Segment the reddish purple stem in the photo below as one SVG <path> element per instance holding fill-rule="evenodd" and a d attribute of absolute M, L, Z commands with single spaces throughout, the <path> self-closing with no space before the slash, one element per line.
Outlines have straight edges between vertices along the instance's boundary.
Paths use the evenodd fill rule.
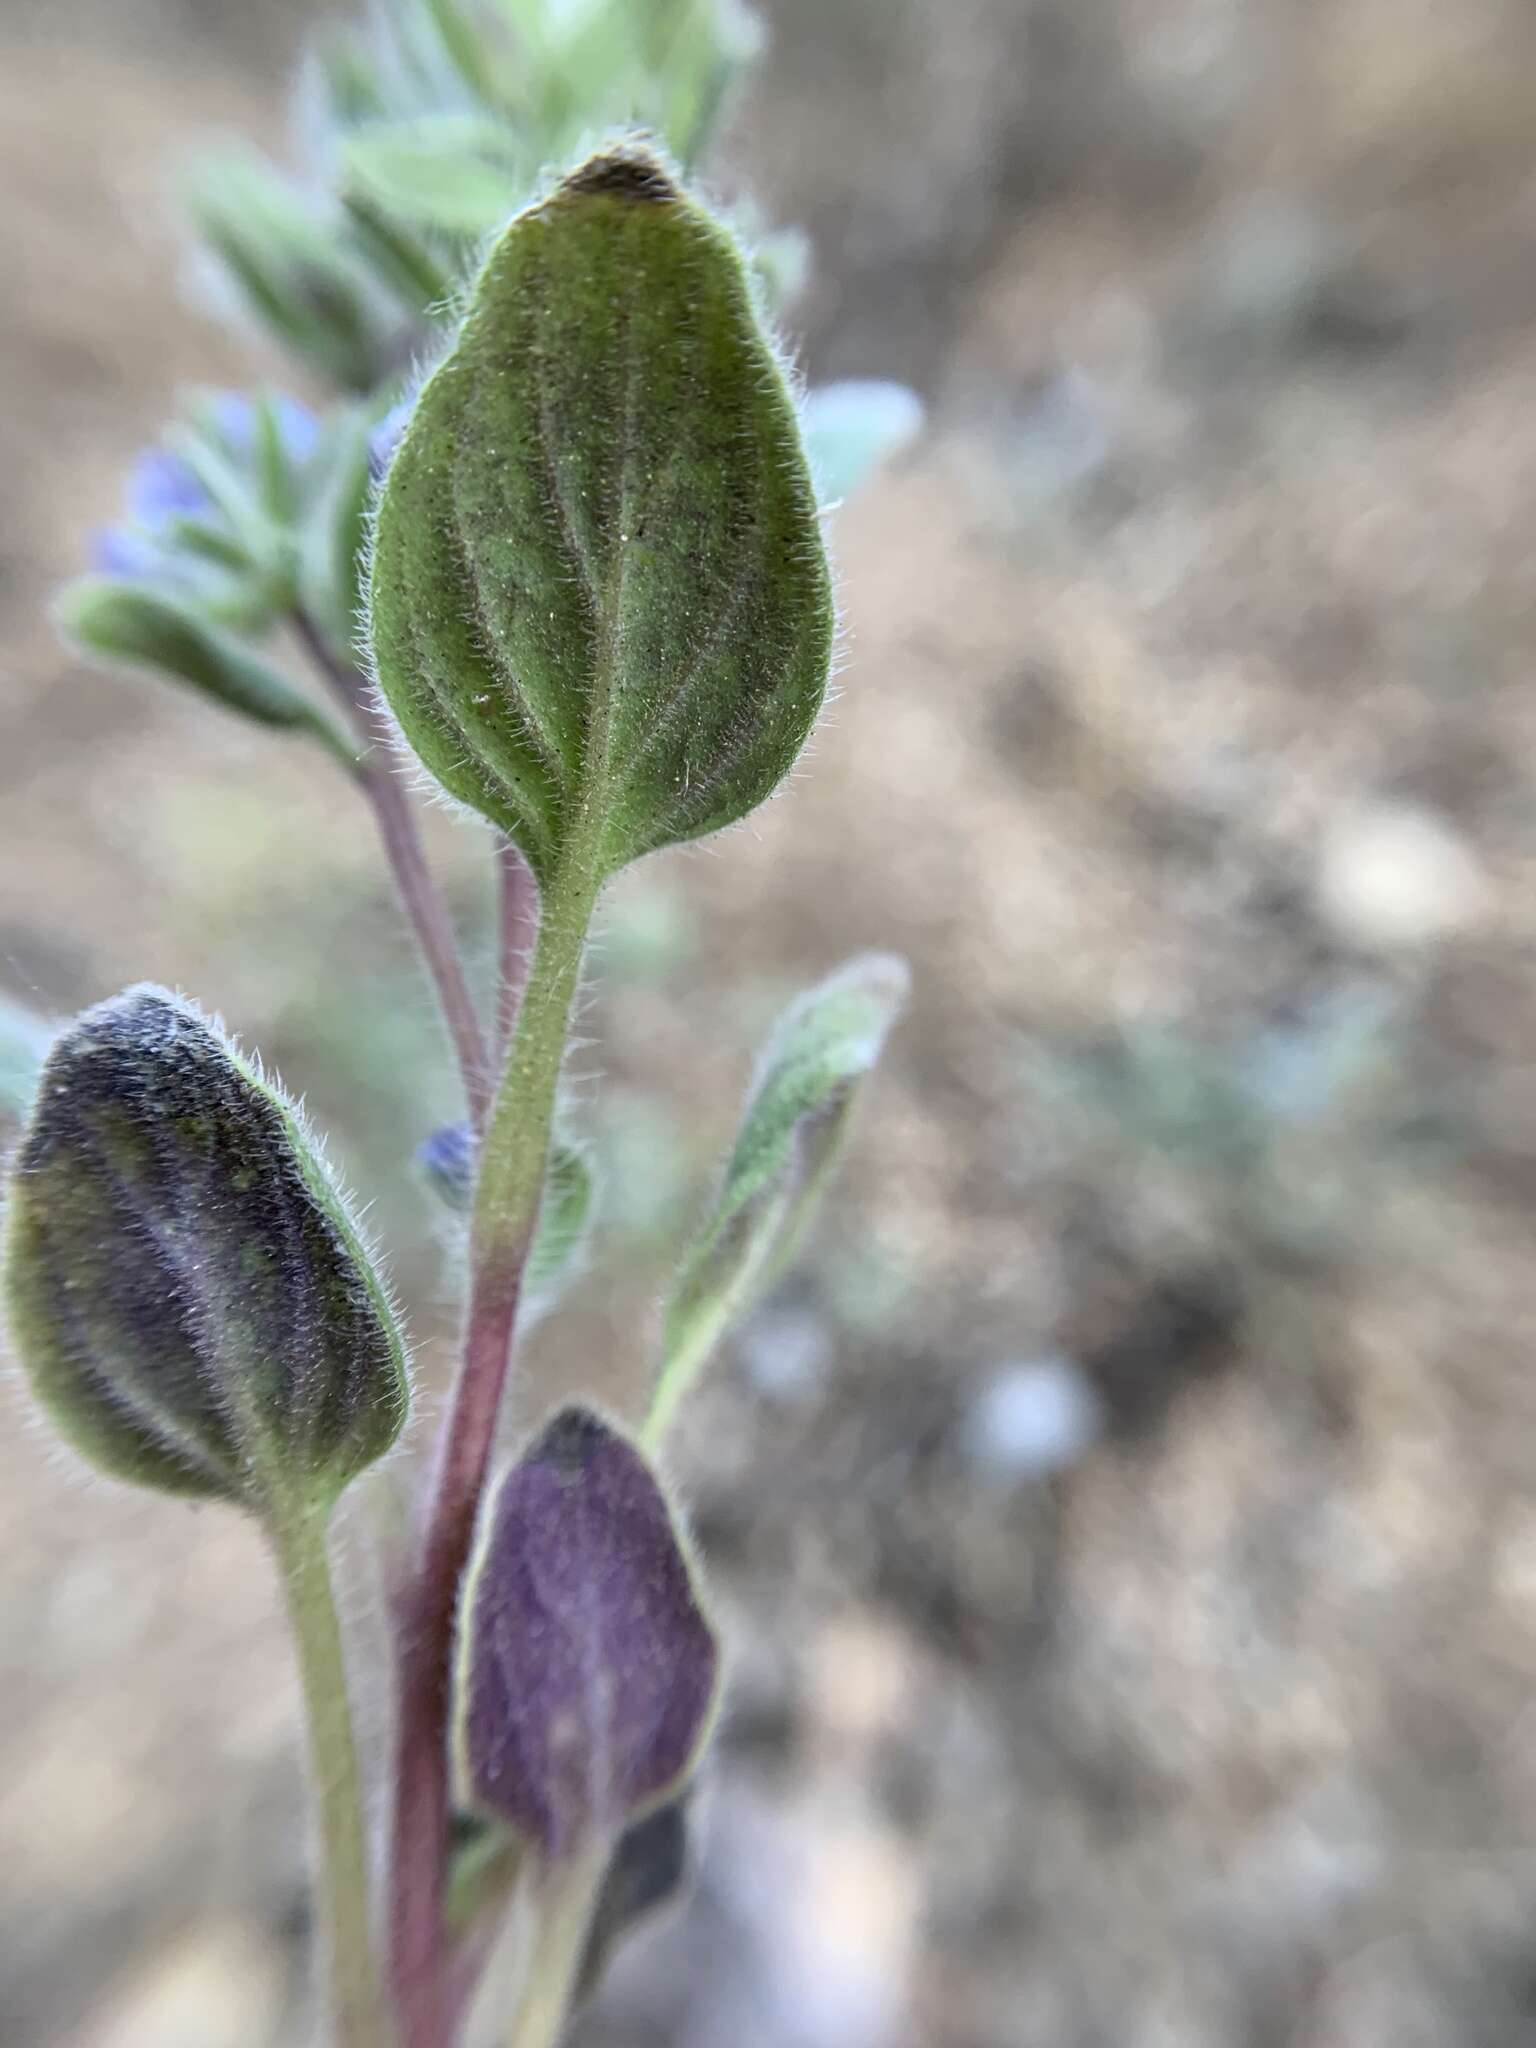
<path fill-rule="evenodd" d="M 429 1490 L 421 1562 L 400 1604 L 399 1619 L 394 1831 L 391 1855 L 390 1970 L 404 2048 L 441 2048 L 450 2039 L 443 1911 L 449 1804 L 447 1741 L 449 1659 L 459 1587 L 471 1546 L 478 1504 L 487 1472 L 520 1292 L 525 1245 L 512 1260 L 476 1274 L 472 1287 L 463 1363 L 438 1443 L 437 1463 Z"/>
<path fill-rule="evenodd" d="M 411 802 L 400 773 L 400 756 L 386 719 L 372 706 L 363 676 L 333 654 L 315 623 L 301 611 L 294 619 L 300 638 L 332 692 L 343 706 L 365 752 L 359 767 L 360 784 L 372 810 L 399 900 L 424 961 L 456 1058 L 473 1127 L 482 1126 L 493 1089 L 493 1071 L 448 909 L 428 866 Z"/>

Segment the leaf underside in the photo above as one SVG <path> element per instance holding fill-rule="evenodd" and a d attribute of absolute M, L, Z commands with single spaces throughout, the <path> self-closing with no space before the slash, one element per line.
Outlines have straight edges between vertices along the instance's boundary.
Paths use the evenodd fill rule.
<path fill-rule="evenodd" d="M 410 744 L 440 784 L 510 835 L 546 881 L 579 830 L 598 873 L 734 821 L 766 796 L 793 764 L 825 694 L 833 625 L 829 574 L 790 395 L 754 312 L 747 275 L 730 237 L 645 154 L 596 157 L 508 228 L 486 265 L 457 345 L 425 386 L 380 499 L 372 573 L 372 634 L 380 684 Z"/>

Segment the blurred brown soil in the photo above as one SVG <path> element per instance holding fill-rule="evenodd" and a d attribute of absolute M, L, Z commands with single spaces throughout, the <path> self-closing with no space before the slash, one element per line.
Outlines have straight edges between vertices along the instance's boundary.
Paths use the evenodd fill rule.
<path fill-rule="evenodd" d="M 686 1124 L 689 1164 L 723 1143 L 755 1028 L 779 994 L 872 943 L 912 957 L 917 996 L 864 1118 L 819 1259 L 789 1298 L 830 1336 L 836 1363 L 788 1399 L 738 1349 L 701 1402 L 677 1455 L 738 1658 L 696 1905 L 632 1957 L 580 2038 L 618 2048 L 1378 2048 L 1513 2048 L 1536 2037 L 1536 1261 L 1536 706 L 1530 534 L 1536 530 L 1536 22 L 1518 1 L 972 0 L 954 9 L 780 0 L 774 57 L 736 134 L 731 173 L 816 235 L 818 275 L 800 315 L 814 374 L 908 377 L 931 406 L 923 443 L 836 520 L 847 636 L 837 701 L 793 786 L 743 831 L 636 876 L 614 918 L 671 891 L 697 936 L 681 979 L 628 984 L 596 1009 L 583 1103 L 642 1093 Z M 393 1050 L 353 1042 L 356 986 L 417 1044 L 428 1030 L 362 827 L 314 765 L 147 686 L 83 673 L 52 642 L 44 607 L 180 385 L 238 379 L 250 356 L 180 298 L 167 159 L 228 125 L 273 136 L 298 8 L 15 0 L 0 15 L 0 737 L 0 978 L 60 1010 L 144 975 L 188 987 L 278 1058 L 360 1166 L 403 1127 L 386 1102 Z M 233 1521 L 82 1480 L 6 1386 L 0 1449 L 0 2041 L 26 2048 L 262 2048 L 303 2038 L 295 1694 L 258 1543 Z M 1092 1046 L 1149 1017 L 1212 1043 L 1357 984 L 1388 993 L 1454 1144 L 1373 1186 L 1326 1256 L 1286 1260 L 1238 1231 L 1217 1184 L 1177 1211 L 1126 1156 L 1049 1143 L 1022 1078 L 1029 1045 Z M 1105 1433 L 1068 1472 L 1004 1485 L 966 1458 L 966 1416 L 997 1366 L 1059 1350 L 1098 1388 Z M 538 1339 L 523 1408 L 578 1378 L 633 1406 L 657 1271 L 631 1250 Z M 431 1382 L 450 1321 L 410 1194 L 385 1193 Z M 432 841 L 472 910 L 479 846 L 438 817 Z M 342 1550 L 366 1614 L 369 1560 L 354 1531 Z M 856 1312 L 847 1272 L 878 1276 Z"/>

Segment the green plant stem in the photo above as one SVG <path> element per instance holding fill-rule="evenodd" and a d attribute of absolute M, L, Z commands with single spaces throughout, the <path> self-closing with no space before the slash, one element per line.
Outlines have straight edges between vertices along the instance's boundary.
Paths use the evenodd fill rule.
<path fill-rule="evenodd" d="M 326 1547 L 326 1513 L 315 1511 L 277 1519 L 272 1537 L 297 1656 L 308 1729 L 317 1845 L 317 1895 L 328 1956 L 328 1993 L 335 2048 L 386 2048 L 390 2035 L 373 1941 L 366 1817 L 339 1624 L 334 1601 Z"/>
<path fill-rule="evenodd" d="M 598 1890 L 603 1878 L 607 1852 L 596 1847 L 542 1873 L 537 1896 L 538 1927 L 519 2008 L 507 2038 L 507 2048 L 556 2048 L 567 2025 Z"/>
<path fill-rule="evenodd" d="M 438 1442 L 418 1568 L 400 1609 L 394 1818 L 390 1889 L 392 1985 L 408 2048 L 440 2048 L 447 2038 L 443 1895 L 449 1802 L 447 1745 L 448 1675 L 458 1587 L 470 1550 L 479 1498 L 490 1463 L 510 1358 L 524 1267 L 538 1216 L 569 1019 L 597 890 L 595 862 L 572 860 L 547 891 L 533 959 L 505 1072 L 485 1129 L 470 1240 L 470 1289 L 462 1365 Z"/>
<path fill-rule="evenodd" d="M 408 793 L 401 778 L 399 755 L 387 724 L 372 709 L 364 676 L 332 653 L 323 633 L 305 612 L 297 612 L 294 620 L 296 631 L 325 683 L 346 710 L 364 753 L 353 770 L 373 813 L 398 897 L 432 985 L 459 1068 L 472 1124 L 479 1128 L 489 1105 L 492 1069 L 450 915 L 428 865 Z"/>
<path fill-rule="evenodd" d="M 685 1396 L 698 1379 L 727 1330 L 751 1299 L 762 1261 L 749 1261 L 727 1286 L 695 1316 L 679 1341 L 668 1351 L 657 1372 L 651 1401 L 640 1431 L 640 1442 L 647 1451 L 658 1452 Z"/>
<path fill-rule="evenodd" d="M 496 856 L 499 890 L 499 950 L 497 1001 L 495 1027 L 495 1058 L 498 1071 L 504 1063 L 520 1009 L 540 913 L 538 885 L 524 856 L 512 842 L 503 838 L 498 841 Z"/>
<path fill-rule="evenodd" d="M 782 1269 L 781 1253 L 786 1247 L 786 1237 L 798 1239 L 800 1220 L 795 1209 L 781 1197 L 741 1252 L 734 1270 L 685 1320 L 680 1331 L 668 1330 L 668 1345 L 656 1373 L 650 1405 L 639 1432 L 642 1447 L 657 1452 L 683 1400 L 697 1380 L 729 1328 Z M 690 1269 L 684 1267 L 684 1285 Z"/>

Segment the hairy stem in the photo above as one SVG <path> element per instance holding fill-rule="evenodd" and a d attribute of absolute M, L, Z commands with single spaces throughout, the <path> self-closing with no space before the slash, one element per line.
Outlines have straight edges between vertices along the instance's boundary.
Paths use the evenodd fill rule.
<path fill-rule="evenodd" d="M 328 1993 L 335 2048 L 384 2048 L 391 2038 L 373 1944 L 366 1817 L 341 1638 L 327 1559 L 325 1515 L 316 1513 L 278 1519 L 272 1535 L 296 1651 L 307 1720 L 317 1842 L 317 1896 L 328 1955 Z"/>
<path fill-rule="evenodd" d="M 651 1453 L 658 1453 L 684 1398 L 697 1381 L 723 1337 L 751 1297 L 756 1272 L 747 1272 L 720 1293 L 693 1321 L 682 1338 L 665 1357 L 656 1376 L 651 1401 L 640 1430 L 641 1445 Z"/>
<path fill-rule="evenodd" d="M 537 1894 L 538 1922 L 534 1948 L 517 2013 L 507 2037 L 507 2048 L 557 2048 L 568 2020 L 597 1895 L 605 1871 L 605 1850 L 593 1849 L 543 1873 Z"/>
<path fill-rule="evenodd" d="M 505 1060 L 521 1005 L 539 919 L 539 895 L 537 883 L 524 856 L 512 842 L 503 838 L 497 844 L 500 931 L 495 1039 L 495 1057 L 498 1070 Z"/>
<path fill-rule="evenodd" d="M 493 1072 L 450 915 L 427 862 L 411 801 L 401 778 L 399 753 L 386 723 L 371 706 L 363 676 L 333 654 L 315 623 L 301 611 L 295 618 L 296 629 L 317 669 L 346 711 L 366 751 L 358 770 L 361 787 L 372 809 L 397 894 L 428 973 L 459 1068 L 472 1123 L 479 1128 L 488 1108 Z"/>
<path fill-rule="evenodd" d="M 539 1210 L 568 1023 L 596 892 L 589 867 L 572 866 L 573 878 L 550 888 L 505 1073 L 485 1130 L 470 1241 L 470 1287 L 462 1365 L 438 1442 L 417 1573 L 401 1604 L 399 1635 L 395 1795 L 390 1894 L 392 1981 L 409 2048 L 439 2048 L 447 2037 L 443 1907 L 443 1880 L 449 1807 L 447 1743 L 448 1683 L 455 1609 L 502 1404 L 525 1264 Z"/>
<path fill-rule="evenodd" d="M 684 1398 L 690 1392 L 727 1332 L 779 1273 L 796 1246 L 802 1225 L 796 1221 L 804 1199 L 793 1205 L 780 1194 L 731 1272 L 686 1317 L 668 1318 L 667 1345 L 654 1378 L 650 1404 L 640 1430 L 640 1441 L 649 1452 L 658 1452 Z"/>

